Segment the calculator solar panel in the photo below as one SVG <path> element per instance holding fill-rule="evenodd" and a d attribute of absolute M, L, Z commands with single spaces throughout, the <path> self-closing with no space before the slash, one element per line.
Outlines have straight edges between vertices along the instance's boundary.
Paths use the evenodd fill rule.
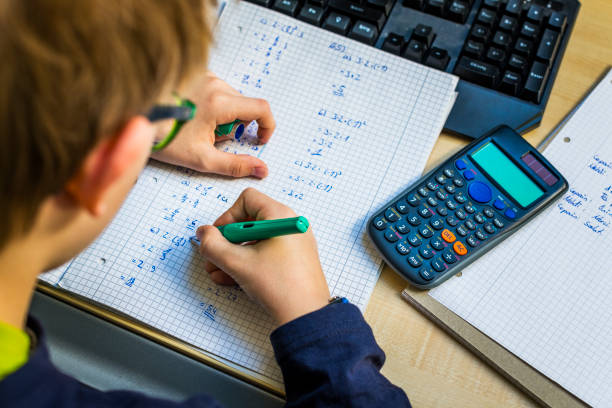
<path fill-rule="evenodd" d="M 578 0 L 247 0 L 261 6 L 273 9 L 308 23 L 384 50 L 410 60 L 457 75 L 461 78 L 458 85 L 458 99 L 445 125 L 446 130 L 471 137 L 475 137 L 503 122 L 521 133 L 539 125 L 580 6 Z"/>

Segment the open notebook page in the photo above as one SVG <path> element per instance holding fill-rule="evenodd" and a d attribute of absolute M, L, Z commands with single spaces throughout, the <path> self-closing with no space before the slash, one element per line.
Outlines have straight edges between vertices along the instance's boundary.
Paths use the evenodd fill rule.
<path fill-rule="evenodd" d="M 593 407 L 612 407 L 612 269 L 610 265 L 612 242 L 612 100 L 612 70 L 565 125 L 546 150 L 545 155 L 561 172 L 571 185 L 569 191 L 550 208 L 463 272 L 462 277 L 455 277 L 429 293 L 433 297 L 542 373 Z"/>
<path fill-rule="evenodd" d="M 364 308 L 377 280 L 381 262 L 363 234 L 368 214 L 420 174 L 453 102 L 456 77 L 411 62 L 248 3 L 230 4 L 221 17 L 216 38 L 217 46 L 211 58 L 211 69 L 242 93 L 268 99 L 277 120 L 277 130 L 267 146 L 255 145 L 249 136 L 219 146 L 228 152 L 255 154 L 268 164 L 271 173 L 265 180 L 212 177 L 152 161 L 143 172 L 115 220 L 91 246 L 71 262 L 60 275 L 48 277 L 52 283 L 116 309 L 245 369 L 272 383 L 282 381 L 268 338 L 272 325 L 267 315 L 238 288 L 217 286 L 207 277 L 201 257 L 188 241 L 199 225 L 212 222 L 234 202 L 243 189 L 252 185 L 295 209 L 298 214 L 307 217 L 317 239 L 322 264 L 331 291 Z"/>

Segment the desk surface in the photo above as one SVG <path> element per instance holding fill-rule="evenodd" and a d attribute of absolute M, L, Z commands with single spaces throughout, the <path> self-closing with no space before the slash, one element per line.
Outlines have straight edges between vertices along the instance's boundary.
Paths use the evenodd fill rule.
<path fill-rule="evenodd" d="M 537 404 L 401 299 L 400 293 L 406 283 L 389 268 L 385 267 L 365 313 L 367 321 L 371 324 L 378 342 L 388 356 L 383 372 L 391 381 L 404 389 L 415 407 L 537 407 Z M 534 145 L 538 145 L 563 117 L 571 110 L 607 67 L 612 64 L 612 0 L 581 0 L 582 6 L 545 112 L 541 126 L 524 136 Z M 465 139 L 444 133 L 439 139 L 426 167 L 431 168 L 469 142 Z"/>

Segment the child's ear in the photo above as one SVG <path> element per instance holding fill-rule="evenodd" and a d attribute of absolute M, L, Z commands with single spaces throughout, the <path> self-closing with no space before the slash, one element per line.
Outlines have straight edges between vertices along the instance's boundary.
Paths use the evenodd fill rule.
<path fill-rule="evenodd" d="M 116 134 L 100 141 L 86 157 L 80 169 L 66 185 L 66 191 L 76 202 L 87 210 L 91 215 L 96 216 L 103 214 L 106 208 L 105 197 L 108 190 L 124 176 L 131 174 L 137 175 L 141 169 L 150 153 L 154 135 L 154 127 L 143 117 L 133 117 Z"/>

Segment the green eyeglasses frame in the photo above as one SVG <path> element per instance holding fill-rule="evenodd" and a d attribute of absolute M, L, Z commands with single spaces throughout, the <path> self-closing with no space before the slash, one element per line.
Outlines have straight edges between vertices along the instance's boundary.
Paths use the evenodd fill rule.
<path fill-rule="evenodd" d="M 176 136 L 184 124 L 194 118 L 197 109 L 195 104 L 191 101 L 187 99 L 175 96 L 178 105 L 155 105 L 146 116 L 150 122 L 170 119 L 174 119 L 174 122 L 170 131 L 163 139 L 155 143 L 152 147 L 152 152 L 156 152 L 165 148 Z"/>

